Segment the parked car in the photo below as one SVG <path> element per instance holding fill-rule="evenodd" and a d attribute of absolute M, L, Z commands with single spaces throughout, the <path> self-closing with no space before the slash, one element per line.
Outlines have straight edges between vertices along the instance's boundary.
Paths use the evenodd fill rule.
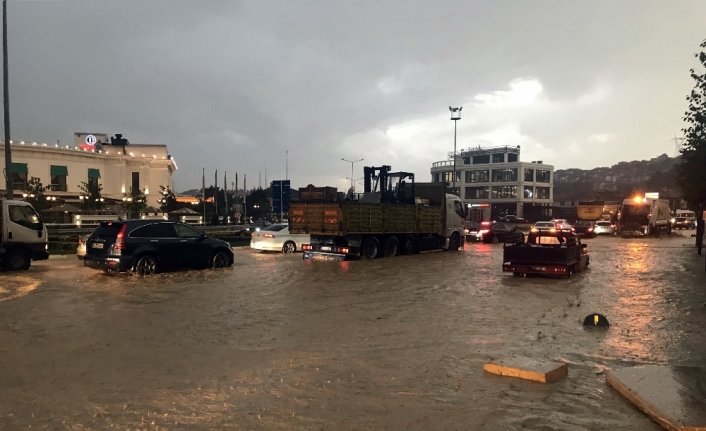
<path fill-rule="evenodd" d="M 552 221 L 539 221 L 534 224 L 533 229 L 542 230 L 544 230 L 557 229 L 558 225 L 556 222 Z"/>
<path fill-rule="evenodd" d="M 517 217 L 516 215 L 507 215 L 497 220 L 504 223 L 526 223 L 525 219 L 521 217 Z"/>
<path fill-rule="evenodd" d="M 475 236 L 471 236 L 471 241 L 477 242 L 492 243 L 506 242 L 511 243 L 524 241 L 524 233 L 518 228 L 505 223 L 497 222 L 482 222 L 480 228 Z"/>
<path fill-rule="evenodd" d="M 247 226 L 246 231 L 247 232 L 251 233 L 259 231 L 263 229 L 272 225 L 273 224 L 268 221 L 257 221 Z"/>
<path fill-rule="evenodd" d="M 696 227 L 695 219 L 694 221 L 693 221 L 686 217 L 676 217 L 672 223 L 672 229 L 692 229 Z"/>
<path fill-rule="evenodd" d="M 481 222 L 477 221 L 466 221 L 465 223 L 464 232 L 466 237 L 466 241 L 470 243 L 473 239 L 471 237 L 475 236 L 480 228 L 481 224 Z"/>
<path fill-rule="evenodd" d="M 565 219 L 553 219 L 552 221 L 556 224 L 558 230 L 559 229 L 571 229 L 572 225 Z"/>
<path fill-rule="evenodd" d="M 580 237 L 589 238 L 593 238 L 596 236 L 595 229 L 595 222 L 589 221 L 580 220 L 574 223 L 573 227 L 575 231 Z"/>
<path fill-rule="evenodd" d="M 87 251 L 84 260 L 84 265 L 91 268 L 110 272 L 131 271 L 144 276 L 167 270 L 187 268 L 220 268 L 232 266 L 234 258 L 230 245 L 224 241 L 210 238 L 199 231 L 185 224 L 168 221 L 144 220 L 129 220 L 125 221 L 104 222 L 91 234 L 86 243 Z"/>
<path fill-rule="evenodd" d="M 79 260 L 83 260 L 85 255 L 86 255 L 86 243 L 90 235 L 83 235 L 78 238 L 78 244 L 77 251 L 76 253 Z"/>
<path fill-rule="evenodd" d="M 613 235 L 615 232 L 615 226 L 609 221 L 597 221 L 595 224 L 594 233 L 597 235 Z"/>
<path fill-rule="evenodd" d="M 310 235 L 296 234 L 289 234 L 288 224 L 274 224 L 252 234 L 250 245 L 252 249 L 263 251 L 281 251 L 284 253 L 293 253 L 300 250 L 302 245 L 311 243 Z"/>

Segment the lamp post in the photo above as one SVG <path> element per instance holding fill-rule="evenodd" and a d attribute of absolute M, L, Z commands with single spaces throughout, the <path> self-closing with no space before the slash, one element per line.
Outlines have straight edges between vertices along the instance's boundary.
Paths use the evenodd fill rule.
<path fill-rule="evenodd" d="M 454 121 L 454 140 L 453 163 L 453 189 L 455 194 L 459 195 L 456 190 L 456 147 L 457 125 L 457 121 L 461 119 L 461 113 L 462 107 L 453 108 L 449 105 L 449 109 L 451 113 L 451 120 Z"/>
<path fill-rule="evenodd" d="M 10 128 L 9 105 L 8 82 L 8 54 L 7 31 L 7 1 L 3 0 L 3 72 L 4 120 L 4 145 L 5 159 L 6 195 L 8 199 L 13 199 L 14 194 L 12 178 L 12 169 Z"/>
<path fill-rule="evenodd" d="M 352 179 L 354 175 L 354 163 L 356 163 L 364 160 L 363 158 L 353 161 L 347 160 L 342 158 L 341 160 L 346 162 L 351 163 L 351 178 L 350 176 L 351 182 L 351 187 L 354 187 L 354 180 Z"/>

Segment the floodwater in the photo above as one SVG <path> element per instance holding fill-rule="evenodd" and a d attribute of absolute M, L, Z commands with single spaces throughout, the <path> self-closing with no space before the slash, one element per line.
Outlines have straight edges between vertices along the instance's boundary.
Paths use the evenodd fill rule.
<path fill-rule="evenodd" d="M 335 262 L 304 262 L 299 255 L 264 254 L 238 249 L 233 269 L 163 274 L 147 278 L 105 275 L 83 268 L 75 257 L 36 263 L 29 272 L 0 274 L 0 429 L 94 430 L 98 429 L 243 430 L 301 429 L 320 430 L 657 430 L 662 429 L 606 385 L 605 370 L 642 363 L 704 366 L 706 356 L 706 280 L 703 257 L 696 256 L 692 238 L 626 239 L 609 237 L 587 240 L 592 262 L 588 270 L 569 279 L 520 278 L 501 273 L 502 245 L 469 244 L 462 252 L 442 252 L 369 261 Z M 569 362 L 569 377 L 557 383 L 546 385 L 483 373 L 484 362 L 516 356 Z M 584 329 L 583 317 L 594 312 L 603 313 L 613 325 L 607 329 Z"/>

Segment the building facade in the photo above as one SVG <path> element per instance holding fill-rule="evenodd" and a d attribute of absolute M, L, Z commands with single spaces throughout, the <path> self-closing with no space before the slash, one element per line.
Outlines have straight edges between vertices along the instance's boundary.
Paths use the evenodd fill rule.
<path fill-rule="evenodd" d="M 147 205 L 159 207 L 160 186 L 172 186 L 172 176 L 177 169 L 175 161 L 168 153 L 166 145 L 143 145 L 139 144 L 115 145 L 99 142 L 92 134 L 82 134 L 88 136 L 82 143 L 68 146 L 19 141 L 12 141 L 12 175 L 15 198 L 21 198 L 27 188 L 30 178 L 37 177 L 48 189 L 44 192 L 46 196 L 63 202 L 78 203 L 81 183 L 96 182 L 102 186 L 102 197 L 119 203 L 131 189 L 140 189 L 146 194 Z M 0 166 L 5 167 L 4 152 L 4 142 L 0 140 Z M 3 180 L 0 189 L 4 195 L 5 184 Z"/>
<path fill-rule="evenodd" d="M 494 219 L 506 215 L 514 215 L 533 219 L 544 218 L 551 215 L 551 207 L 553 200 L 554 167 L 540 161 L 524 162 L 520 160 L 520 146 L 514 147 L 476 148 L 458 151 L 456 155 L 456 191 L 470 210 L 471 219 L 480 220 Z M 432 181 L 453 185 L 454 155 L 449 153 L 449 160 L 434 162 L 431 169 Z"/>

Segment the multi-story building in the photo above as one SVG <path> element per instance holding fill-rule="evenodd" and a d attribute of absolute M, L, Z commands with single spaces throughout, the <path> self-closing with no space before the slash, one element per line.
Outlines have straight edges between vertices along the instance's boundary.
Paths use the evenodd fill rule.
<path fill-rule="evenodd" d="M 175 161 L 168 153 L 166 145 L 143 145 L 139 144 L 113 145 L 107 141 L 107 135 L 76 133 L 74 146 L 65 146 L 32 142 L 12 141 L 12 177 L 15 197 L 21 197 L 26 190 L 31 177 L 38 177 L 43 186 L 49 186 L 45 196 L 64 202 L 79 202 L 81 183 L 95 182 L 103 186 L 102 195 L 106 200 L 121 202 L 126 193 L 133 189 L 142 190 L 146 196 L 148 205 L 159 207 L 158 203 L 160 186 L 172 186 L 172 175 L 177 169 Z M 0 166 L 5 167 L 4 152 L 4 141 L 0 141 Z M 4 194 L 5 184 L 3 180 L 0 189 Z"/>
<path fill-rule="evenodd" d="M 545 164 L 541 161 L 524 162 L 520 160 L 520 147 L 477 148 L 458 151 L 456 155 L 456 190 L 463 201 L 468 205 L 473 219 L 494 219 L 501 216 L 513 214 L 520 217 L 537 218 L 551 215 L 550 207 L 553 201 L 553 166 Z M 450 152 L 448 160 L 433 163 L 431 170 L 432 181 L 453 184 L 454 155 Z"/>

